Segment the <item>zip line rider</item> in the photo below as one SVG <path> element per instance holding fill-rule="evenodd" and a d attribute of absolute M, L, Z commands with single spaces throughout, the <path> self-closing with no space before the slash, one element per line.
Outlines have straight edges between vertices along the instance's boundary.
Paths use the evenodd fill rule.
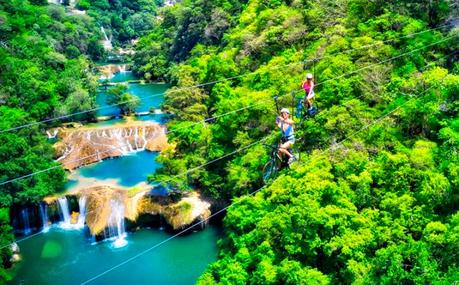
<path fill-rule="evenodd" d="M 281 130 L 282 137 L 281 139 L 281 143 L 279 147 L 279 151 L 281 155 L 286 155 L 288 158 L 289 156 L 288 163 L 289 164 L 293 163 L 297 159 L 294 155 L 289 152 L 289 150 L 295 142 L 294 131 L 293 127 L 294 121 L 289 118 L 290 114 L 289 110 L 286 108 L 282 108 L 280 112 L 280 116 L 276 117 L 276 123 Z"/>
<path fill-rule="evenodd" d="M 311 109 L 313 105 L 313 99 L 315 95 L 314 91 L 314 87 L 315 85 L 313 79 L 313 75 L 310 73 L 309 72 L 306 76 L 306 80 L 303 81 L 302 86 L 305 92 L 305 96 L 303 100 L 304 103 L 307 108 L 307 109 Z"/>

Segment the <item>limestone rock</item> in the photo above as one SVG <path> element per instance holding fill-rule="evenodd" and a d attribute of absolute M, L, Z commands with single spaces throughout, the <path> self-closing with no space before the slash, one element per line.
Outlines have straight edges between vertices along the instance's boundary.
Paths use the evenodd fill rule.
<path fill-rule="evenodd" d="M 12 263 L 16 263 L 21 261 L 21 256 L 18 254 L 13 254 L 10 259 L 11 264 Z"/>
<path fill-rule="evenodd" d="M 160 125 L 154 122 L 149 122 L 136 121 L 112 126 L 95 128 L 87 127 L 67 129 L 68 128 L 60 128 L 58 134 L 60 141 L 54 145 L 54 147 L 59 158 L 57 160 L 62 164 L 64 168 L 70 170 L 108 158 L 122 156 L 132 151 L 146 149 L 152 151 L 162 151 L 168 147 L 166 133 L 166 129 Z"/>
<path fill-rule="evenodd" d="M 126 189 L 109 186 L 96 186 L 82 191 L 81 195 L 85 195 L 87 198 L 87 206 L 86 223 L 90 230 L 91 234 L 96 235 L 101 233 L 107 227 L 109 220 L 111 212 L 111 202 L 114 200 L 120 201 L 124 203 L 126 198 Z"/>
<path fill-rule="evenodd" d="M 154 197 L 145 196 L 138 202 L 137 211 L 137 215 L 143 214 L 162 215 L 165 219 L 172 227 L 175 230 L 183 229 L 196 221 L 203 221 L 210 217 L 211 214 L 210 209 L 210 203 L 202 200 L 197 192 L 185 193 L 181 200 L 175 203 L 168 201 L 155 201 Z"/>

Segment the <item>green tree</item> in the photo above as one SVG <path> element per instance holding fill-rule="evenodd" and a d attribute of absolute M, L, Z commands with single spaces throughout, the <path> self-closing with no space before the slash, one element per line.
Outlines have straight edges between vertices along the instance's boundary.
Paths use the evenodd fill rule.
<path fill-rule="evenodd" d="M 121 110 L 122 114 L 129 115 L 135 112 L 135 110 L 140 104 L 140 100 L 137 96 L 127 93 L 127 85 L 118 85 L 109 89 L 107 95 L 107 103 L 111 105 L 116 105 Z"/>

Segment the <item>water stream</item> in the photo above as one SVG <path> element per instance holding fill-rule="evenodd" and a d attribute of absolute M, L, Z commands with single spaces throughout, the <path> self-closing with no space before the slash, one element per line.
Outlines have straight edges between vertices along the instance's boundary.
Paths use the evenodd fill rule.
<path fill-rule="evenodd" d="M 46 232 L 47 231 L 48 231 L 50 226 L 49 225 L 49 220 L 47 210 L 47 205 L 44 203 L 40 203 L 39 207 L 42 223 L 42 230 Z"/>
<path fill-rule="evenodd" d="M 171 237 L 172 233 L 166 232 L 158 228 L 142 229 L 135 232 L 126 232 L 124 222 L 124 204 L 118 201 L 110 201 L 111 212 L 109 220 L 109 226 L 105 231 L 106 241 L 95 243 L 85 226 L 87 198 L 83 196 L 78 199 L 79 214 L 76 224 L 71 224 L 71 211 L 68 199 L 62 197 L 57 200 L 59 214 L 61 218 L 59 225 L 49 226 L 49 221 L 46 204 L 41 204 L 39 212 L 43 227 L 43 233 L 20 243 L 22 261 L 12 268 L 13 280 L 8 284 L 79 284 L 90 278 Z M 209 225 L 206 229 L 173 239 L 170 241 L 125 265 L 96 280 L 93 284 L 146 284 L 194 284 L 207 265 L 217 258 L 217 239 L 219 235 L 219 229 Z M 116 159 L 108 159 L 101 162 L 80 168 L 71 175 L 71 179 L 66 186 L 68 190 L 85 183 L 93 184 L 98 181 L 109 181 L 125 187 L 131 187 L 147 180 L 148 175 L 153 173 L 160 166 L 156 161 L 157 153 L 145 151 L 137 151 Z M 129 84 L 129 92 L 144 98 L 136 112 L 140 113 L 153 110 L 153 113 L 143 116 L 137 116 L 137 120 L 164 122 L 165 116 L 159 109 L 164 98 L 163 94 L 168 88 L 163 84 Z M 136 79 L 129 71 L 119 73 L 112 78 L 111 82 L 120 82 Z M 119 111 L 116 107 L 99 110 L 97 116 L 119 116 Z M 30 233 L 28 210 L 24 208 L 21 213 L 25 232 Z M 103 126 L 114 125 L 125 120 L 119 118 L 107 121 L 99 122 L 94 126 Z M 101 106 L 106 106 L 106 91 L 101 91 L 97 97 L 97 103 Z"/>
<path fill-rule="evenodd" d="M 57 201 L 58 201 L 59 211 L 61 218 L 61 227 L 66 228 L 70 228 L 71 226 L 70 212 L 68 204 L 68 201 L 66 197 L 59 197 Z"/>
<path fill-rule="evenodd" d="M 77 226 L 79 228 L 84 228 L 86 216 L 86 207 L 87 197 L 85 196 L 81 196 L 79 199 L 79 214 L 76 227 Z"/>
<path fill-rule="evenodd" d="M 138 113 L 148 112 L 152 109 L 159 110 L 160 106 L 164 99 L 164 93 L 168 88 L 168 86 L 164 84 L 148 83 L 150 84 L 132 83 L 128 85 L 128 92 L 141 98 L 141 102 L 136 111 Z M 105 108 L 97 110 L 97 116 L 120 116 L 120 109 L 115 106 L 109 107 L 107 103 L 107 91 L 103 89 L 99 91 L 96 101 L 99 106 Z M 128 80 L 136 79 L 135 78 L 131 71 L 117 73 L 110 81 L 119 83 Z M 141 116 L 136 119 L 149 120 L 159 122 L 164 122 L 165 116 L 161 113 L 158 114 L 154 112 L 146 116 Z M 113 123 L 119 122 L 118 120 Z"/>
<path fill-rule="evenodd" d="M 30 234 L 31 232 L 30 224 L 29 219 L 29 213 L 27 208 L 23 208 L 25 209 L 22 209 L 21 214 L 24 227 L 23 230 L 23 234 L 26 235 Z"/>
<path fill-rule="evenodd" d="M 111 214 L 109 218 L 109 226 L 105 232 L 105 238 L 109 240 L 113 240 L 112 244 L 114 248 L 119 248 L 123 247 L 127 245 L 125 229 L 124 220 L 124 212 L 125 208 L 123 203 L 119 201 L 111 201 Z"/>

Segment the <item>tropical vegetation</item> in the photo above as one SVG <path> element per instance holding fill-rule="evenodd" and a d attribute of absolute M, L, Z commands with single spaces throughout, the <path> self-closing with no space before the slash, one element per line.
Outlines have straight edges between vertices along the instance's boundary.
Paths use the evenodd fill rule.
<path fill-rule="evenodd" d="M 135 70 L 147 79 L 166 79 L 175 86 L 167 94 L 164 109 L 175 115 L 169 126 L 173 148 L 159 158 L 164 166 L 151 180 L 169 180 L 175 174 L 173 184 L 180 189 L 199 189 L 212 198 L 233 201 L 224 220 L 225 234 L 220 244 L 219 260 L 209 267 L 197 283 L 206 284 L 447 284 L 459 279 L 457 250 L 459 225 L 458 151 L 459 143 L 458 113 L 459 67 L 457 63 L 458 33 L 452 25 L 444 26 L 453 15 L 454 8 L 449 1 L 418 2 L 412 1 L 269 1 L 187 1 L 159 13 L 161 20 L 149 35 L 139 41 Z M 300 86 L 306 72 L 314 73 L 320 114 L 296 125 L 297 144 L 302 151 L 302 160 L 254 195 L 249 195 L 262 187 L 261 171 L 270 151 L 261 142 L 277 143 L 279 137 L 274 121 L 277 113 L 273 98 L 278 97 L 280 107 L 294 108 L 296 97 L 303 97 Z M 179 174 L 238 149 L 243 151 L 185 175 Z M 244 148 L 258 141 L 254 147 Z M 188 87 L 205 84 L 200 88 Z"/>
<path fill-rule="evenodd" d="M 218 260 L 209 266 L 197 282 L 204 284 L 451 284 L 459 280 L 459 84 L 457 4 L 448 0 L 417 1 L 305 0 L 187 0 L 159 9 L 162 0 L 79 0 L 75 7 L 87 13 L 76 16 L 70 9 L 41 0 L 0 0 L 0 254 L 2 261 L 0 283 L 7 281 L 12 234 L 9 213 L 14 207 L 38 202 L 48 195 L 61 191 L 66 181 L 65 171 L 54 160 L 54 152 L 44 133 L 58 117 L 63 121 L 93 119 L 97 82 L 92 74 L 93 62 L 106 59 L 107 55 L 101 44 L 103 26 L 116 46 L 122 46 L 139 37 L 133 64 L 134 72 L 148 81 L 166 81 L 173 86 L 167 93 L 163 109 L 173 116 L 168 123 L 170 146 L 158 159 L 164 167 L 150 178 L 182 191 L 197 189 L 206 197 L 228 206 Z M 264 144 L 277 144 L 280 135 L 274 122 L 280 106 L 295 110 L 297 100 L 303 97 L 301 83 L 307 72 L 313 73 L 316 84 L 316 104 L 321 112 L 311 119 L 296 118 L 296 145 L 301 151 L 301 160 L 264 185 L 261 172 L 269 157 L 269 149 Z M 108 91 L 109 104 L 119 104 L 124 114 L 132 113 L 139 101 L 120 85 Z"/>

